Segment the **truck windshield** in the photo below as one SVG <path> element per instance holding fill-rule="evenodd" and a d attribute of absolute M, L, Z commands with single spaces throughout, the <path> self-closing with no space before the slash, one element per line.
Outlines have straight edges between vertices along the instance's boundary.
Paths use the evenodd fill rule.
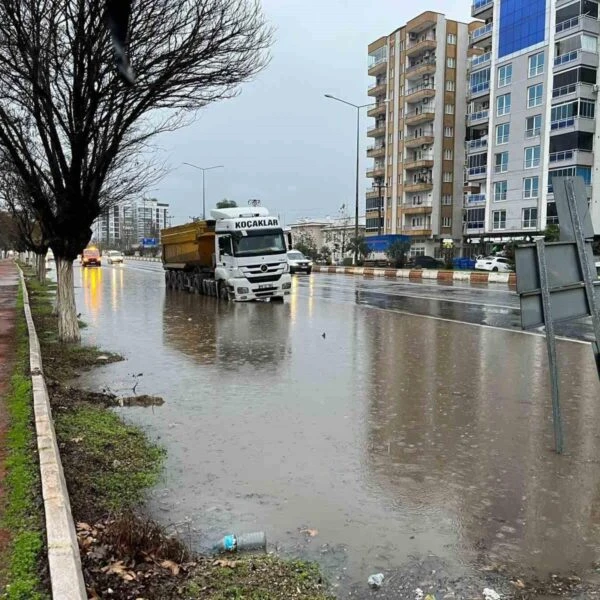
<path fill-rule="evenodd" d="M 278 229 L 268 230 L 263 229 L 255 231 L 247 231 L 247 236 L 237 235 L 233 235 L 234 254 L 241 257 L 246 256 L 256 256 L 276 254 L 286 254 L 286 246 L 282 230 Z"/>

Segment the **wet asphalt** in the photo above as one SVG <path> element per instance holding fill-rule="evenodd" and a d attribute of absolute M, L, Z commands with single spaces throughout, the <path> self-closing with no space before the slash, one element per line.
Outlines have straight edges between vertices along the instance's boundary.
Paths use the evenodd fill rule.
<path fill-rule="evenodd" d="M 600 556 L 600 434 L 598 430 L 600 386 L 589 344 L 561 339 L 558 349 L 567 453 L 554 455 L 545 338 L 519 332 L 518 298 L 505 287 L 476 288 L 320 274 L 295 277 L 292 297 L 284 304 L 226 304 L 210 298 L 165 290 L 160 264 L 133 263 L 76 272 L 78 309 L 89 326 L 82 331 L 86 340 L 123 354 L 128 359 L 83 375 L 82 384 L 129 395 L 137 373 L 143 373 L 136 392 L 163 395 L 163 407 L 119 409 L 125 418 L 140 425 L 168 451 L 165 477 L 150 498 L 151 513 L 203 551 L 225 533 L 265 530 L 272 549 L 318 560 L 343 595 L 365 596 L 367 575 L 381 571 L 407 588 L 432 578 L 432 585 L 460 588 L 459 579 L 483 585 L 480 567 L 506 566 L 508 573 L 545 578 L 554 573 L 576 573 L 588 578 Z M 563 335 L 586 339 L 587 322 L 559 331 Z M 379 591 L 379 598 L 406 597 L 391 585 Z"/>

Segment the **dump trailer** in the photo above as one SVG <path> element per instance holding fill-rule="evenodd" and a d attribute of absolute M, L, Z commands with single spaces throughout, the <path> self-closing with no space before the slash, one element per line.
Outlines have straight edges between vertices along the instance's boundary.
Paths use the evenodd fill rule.
<path fill-rule="evenodd" d="M 216 296 L 225 300 L 242 301 L 265 300 L 283 301 L 291 290 L 286 237 L 277 217 L 270 216 L 265 207 L 239 207 L 211 210 L 211 219 L 194 221 L 186 224 L 161 230 L 162 258 L 167 289 L 174 289 Z"/>

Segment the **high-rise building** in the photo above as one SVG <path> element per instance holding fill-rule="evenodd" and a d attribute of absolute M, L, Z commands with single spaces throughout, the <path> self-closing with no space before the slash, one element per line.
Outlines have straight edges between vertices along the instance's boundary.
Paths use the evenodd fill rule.
<path fill-rule="evenodd" d="M 144 238 L 159 239 L 160 230 L 168 226 L 169 220 L 168 212 L 169 204 L 162 203 L 155 199 L 136 199 L 120 203 L 107 209 L 94 223 L 92 241 L 101 244 L 126 249 L 141 244 Z"/>
<path fill-rule="evenodd" d="M 372 187 L 366 192 L 366 235 L 398 234 L 411 236 L 411 254 L 437 254 L 443 240 L 450 239 L 460 245 L 463 234 L 463 198 L 464 188 L 466 92 L 465 88 L 469 30 L 468 24 L 450 20 L 437 12 L 424 12 L 392 33 L 373 42 L 368 46 L 369 62 L 368 73 L 376 79 L 367 92 L 376 101 L 368 110 L 368 116 L 375 120 L 366 133 L 374 140 L 367 150 L 367 156 L 375 160 L 367 170 L 367 177 L 372 178 Z"/>
<path fill-rule="evenodd" d="M 516 238 L 542 232 L 548 225 L 557 223 L 552 184 L 552 177 L 579 175 L 586 181 L 592 219 L 598 232 L 600 223 L 600 206 L 592 189 L 593 172 L 598 162 L 594 155 L 595 111 L 598 92 L 597 80 L 599 20 L 596 0 L 474 0 L 471 15 L 481 21 L 470 26 L 467 132 L 466 143 L 467 151 L 465 209 L 465 235 L 468 241 Z"/>

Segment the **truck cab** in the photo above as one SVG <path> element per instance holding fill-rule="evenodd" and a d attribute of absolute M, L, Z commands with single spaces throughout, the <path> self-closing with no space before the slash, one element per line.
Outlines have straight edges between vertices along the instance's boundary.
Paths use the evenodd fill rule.
<path fill-rule="evenodd" d="M 215 251 L 215 278 L 221 295 L 227 294 L 229 298 L 238 301 L 256 300 L 269 298 L 282 301 L 286 295 L 291 294 L 291 281 L 287 253 L 287 240 L 278 218 L 270 215 L 265 207 L 238 207 L 210 211 L 215 223 L 216 246 Z"/>

